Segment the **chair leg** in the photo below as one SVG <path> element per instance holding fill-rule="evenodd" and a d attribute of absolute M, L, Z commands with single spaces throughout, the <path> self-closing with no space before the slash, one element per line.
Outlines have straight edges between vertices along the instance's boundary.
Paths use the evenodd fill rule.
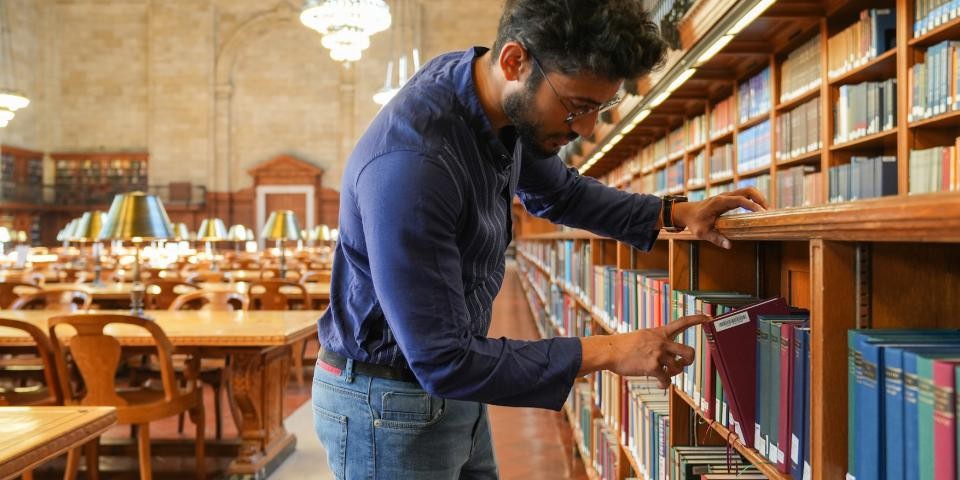
<path fill-rule="evenodd" d="M 298 387 L 302 389 L 304 386 L 303 363 L 303 353 L 305 344 L 305 340 L 298 340 L 292 344 L 292 350 L 294 369 L 294 373 Z"/>
<path fill-rule="evenodd" d="M 32 469 L 29 469 L 22 472 L 22 480 L 33 480 L 34 478 Z"/>
<path fill-rule="evenodd" d="M 145 423 L 138 426 L 138 454 L 141 480 L 152 480 L 152 468 L 151 461 L 149 423 Z"/>
<path fill-rule="evenodd" d="M 67 456 L 67 460 L 64 475 L 64 480 L 76 480 L 79 462 L 79 458 L 81 454 L 81 447 L 77 447 L 69 450 Z"/>
<path fill-rule="evenodd" d="M 189 411 L 191 420 L 196 425 L 196 471 L 198 479 L 203 480 L 206 478 L 205 443 L 205 422 L 202 395 L 201 393 L 199 404 Z"/>
<path fill-rule="evenodd" d="M 178 434 L 182 434 L 184 430 L 184 423 L 185 423 L 184 419 L 185 415 L 184 413 L 180 413 L 178 417 Z M 186 379 L 181 380 L 181 387 L 184 388 L 186 387 L 187 383 Z"/>
<path fill-rule="evenodd" d="M 222 407 L 221 403 L 223 382 L 222 377 L 219 382 L 212 386 L 214 394 L 215 424 L 215 438 L 218 440 L 222 438 Z"/>
<path fill-rule="evenodd" d="M 84 445 L 86 456 L 86 461 L 87 469 L 86 478 L 92 480 L 99 480 L 99 437 L 96 437 Z"/>

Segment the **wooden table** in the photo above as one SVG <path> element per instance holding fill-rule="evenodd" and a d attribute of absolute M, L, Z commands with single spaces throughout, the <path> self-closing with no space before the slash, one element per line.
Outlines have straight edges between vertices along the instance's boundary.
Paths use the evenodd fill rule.
<path fill-rule="evenodd" d="M 105 284 L 101 286 L 93 286 L 89 284 L 50 284 L 42 287 L 46 290 L 73 289 L 83 290 L 91 295 L 94 303 L 101 302 L 128 302 L 123 306 L 128 306 L 132 287 L 132 282 Z M 313 309 L 328 304 L 330 292 L 330 283 L 308 283 L 304 285 L 313 303 Z M 228 292 L 247 293 L 250 284 L 246 282 L 229 283 L 223 282 L 207 282 L 196 284 L 202 289 L 215 292 Z M 290 289 L 289 297 L 295 300 L 303 300 L 299 289 Z"/>
<path fill-rule="evenodd" d="M 117 421 L 115 407 L 79 407 L 75 406 L 55 407 L 0 407 L 0 479 L 4 480 L 13 478 L 73 448 L 78 447 L 103 433 Z"/>
<path fill-rule="evenodd" d="M 227 386 L 229 403 L 237 421 L 241 439 L 238 452 L 228 468 L 229 478 L 262 479 L 295 449 L 296 438 L 283 427 L 283 398 L 290 371 L 291 345 L 316 335 L 317 322 L 323 311 L 312 310 L 296 311 L 241 311 L 231 312 L 158 310 L 145 312 L 160 325 L 174 346 L 181 350 L 195 352 L 203 356 L 229 356 L 231 365 Z M 124 346 L 148 346 L 153 344 L 149 333 L 136 327 L 116 325 L 107 328 Z M 51 312 L 39 310 L 29 311 L 0 310 L 0 317 L 25 320 L 47 332 Z M 28 345 L 33 341 L 22 332 L 0 328 L 0 346 Z M 98 313 L 128 313 L 124 311 L 99 311 Z"/>

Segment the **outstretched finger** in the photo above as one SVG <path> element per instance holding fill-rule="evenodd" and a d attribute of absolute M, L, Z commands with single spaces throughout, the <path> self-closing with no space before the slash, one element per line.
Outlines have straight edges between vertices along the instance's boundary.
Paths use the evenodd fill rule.
<path fill-rule="evenodd" d="M 678 357 L 682 360 L 682 365 L 689 365 L 694 361 L 695 355 L 695 350 L 691 347 L 687 345 L 675 342 L 668 342 L 664 349 L 675 359 Z"/>
<path fill-rule="evenodd" d="M 721 203 L 723 212 L 729 211 L 738 208 L 743 208 L 751 212 L 764 211 L 765 209 L 762 205 L 744 196 L 734 195 L 726 195 L 721 199 Z"/>
<path fill-rule="evenodd" d="M 765 209 L 768 208 L 768 203 L 764 195 L 755 187 L 747 187 L 744 188 L 722 193 L 721 195 L 730 196 L 741 196 L 749 199 Z"/>
<path fill-rule="evenodd" d="M 680 333 L 690 327 L 712 321 L 712 317 L 708 315 L 698 314 L 685 316 L 669 323 L 665 327 L 665 332 L 668 338 L 673 339 Z"/>

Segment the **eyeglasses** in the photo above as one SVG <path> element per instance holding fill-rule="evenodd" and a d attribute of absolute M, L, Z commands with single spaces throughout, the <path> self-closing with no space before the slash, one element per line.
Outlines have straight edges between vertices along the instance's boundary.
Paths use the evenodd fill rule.
<path fill-rule="evenodd" d="M 580 118 L 584 116 L 596 113 L 599 115 L 609 110 L 617 105 L 621 102 L 622 98 L 620 94 L 615 95 L 613 98 L 599 105 L 581 110 L 576 112 L 569 108 L 567 104 L 559 94 L 548 78 L 545 71 L 539 61 L 528 49 L 527 51 L 536 66 L 548 84 L 550 88 L 558 100 L 568 112 L 568 114 L 564 121 L 568 125 Z"/>

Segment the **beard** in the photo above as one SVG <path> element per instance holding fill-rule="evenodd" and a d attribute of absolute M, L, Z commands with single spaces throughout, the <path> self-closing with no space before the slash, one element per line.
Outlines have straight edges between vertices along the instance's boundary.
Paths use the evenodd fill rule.
<path fill-rule="evenodd" d="M 519 139 L 525 151 L 535 157 L 544 158 L 556 155 L 560 149 L 560 144 L 563 140 L 572 141 L 579 136 L 574 132 L 555 134 L 545 134 L 543 124 L 536 118 L 535 87 L 529 80 L 526 86 L 520 91 L 510 95 L 504 100 L 504 111 L 516 130 Z M 558 146 L 552 147 L 548 146 L 548 141 L 556 141 Z"/>

